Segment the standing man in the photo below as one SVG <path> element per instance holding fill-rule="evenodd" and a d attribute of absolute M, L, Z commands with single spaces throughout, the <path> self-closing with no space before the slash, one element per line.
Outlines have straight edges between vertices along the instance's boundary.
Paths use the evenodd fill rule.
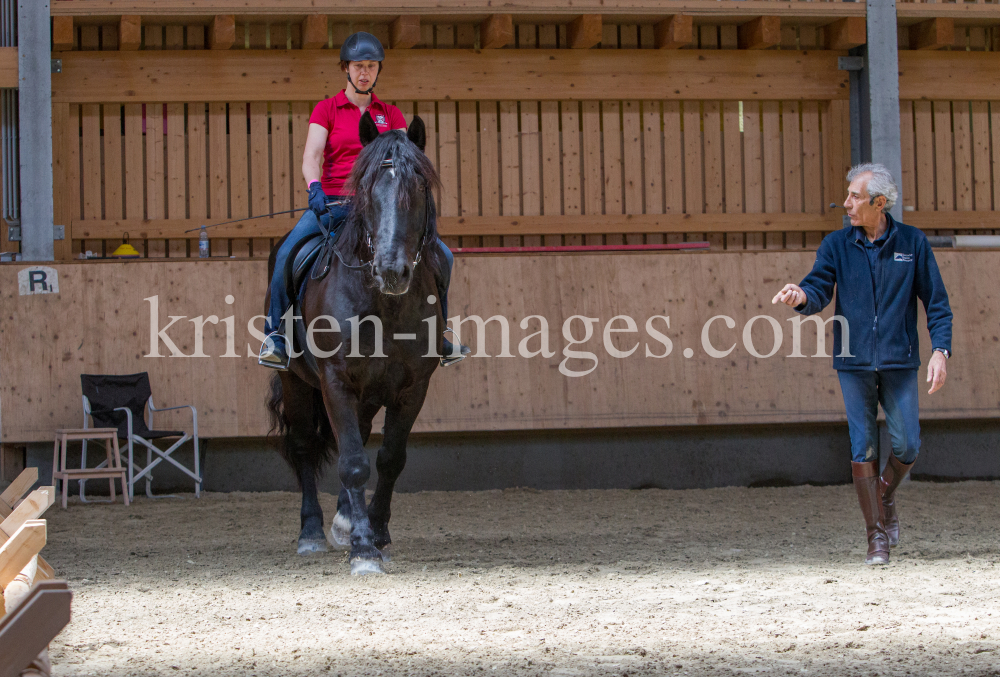
<path fill-rule="evenodd" d="M 812 271 L 798 285 L 786 284 L 771 301 L 784 303 L 804 315 L 816 314 L 828 305 L 836 289 L 836 313 L 847 321 L 834 323 L 834 367 L 838 373 L 847 414 L 852 454 L 852 476 L 867 527 L 868 548 L 866 564 L 888 564 L 890 547 L 897 545 L 900 527 L 893 494 L 919 454 L 918 383 L 919 354 L 917 328 L 917 298 L 924 304 L 933 351 L 926 376 L 932 394 L 943 386 L 951 348 L 952 316 L 947 294 L 928 240 L 919 229 L 895 221 L 888 212 L 899 196 L 891 172 L 881 164 L 866 163 L 853 167 L 846 177 L 850 183 L 845 204 L 852 225 L 827 236 L 820 245 Z M 893 453 L 880 477 L 878 469 L 876 417 L 880 403 L 885 413 Z"/>

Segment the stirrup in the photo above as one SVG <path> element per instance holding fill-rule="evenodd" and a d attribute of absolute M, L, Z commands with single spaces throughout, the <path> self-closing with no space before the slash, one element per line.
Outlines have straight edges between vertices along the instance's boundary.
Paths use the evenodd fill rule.
<path fill-rule="evenodd" d="M 282 371 L 286 371 L 289 366 L 289 358 L 285 349 L 284 342 L 284 336 L 278 331 L 272 332 L 266 336 L 259 353 L 258 364 L 270 368 Z"/>
<path fill-rule="evenodd" d="M 440 360 L 441 367 L 446 367 L 461 361 L 471 353 L 471 349 L 463 344 L 459 343 L 459 355 L 454 355 L 452 350 L 445 350 Z M 451 328 L 446 327 L 443 333 L 455 333 Z M 450 344 L 450 342 L 446 339 L 444 340 Z"/>

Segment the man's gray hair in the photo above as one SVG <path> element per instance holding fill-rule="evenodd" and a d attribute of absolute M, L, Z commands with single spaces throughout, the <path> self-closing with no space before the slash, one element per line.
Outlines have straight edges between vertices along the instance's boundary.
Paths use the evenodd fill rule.
<path fill-rule="evenodd" d="M 851 168 L 847 175 L 848 182 L 852 182 L 859 176 L 865 173 L 873 174 L 867 184 L 867 190 L 871 199 L 883 195 L 887 200 L 882 210 L 887 214 L 898 199 L 898 190 L 891 172 L 881 163 L 862 163 Z"/>

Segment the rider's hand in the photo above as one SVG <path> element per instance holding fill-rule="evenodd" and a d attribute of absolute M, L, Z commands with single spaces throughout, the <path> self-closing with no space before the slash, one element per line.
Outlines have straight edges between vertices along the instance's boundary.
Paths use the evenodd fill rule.
<path fill-rule="evenodd" d="M 327 210 L 326 203 L 327 199 L 325 194 L 319 181 L 314 181 L 309 185 L 308 202 L 310 208 L 318 218 L 322 218 L 326 214 Z"/>
<path fill-rule="evenodd" d="M 792 284 L 786 284 L 775 296 L 772 300 L 772 304 L 781 303 L 788 305 L 795 308 L 805 303 L 807 299 L 805 292 L 799 286 Z"/>
<path fill-rule="evenodd" d="M 927 381 L 931 386 L 928 393 L 931 394 L 938 390 L 944 385 L 947 375 L 945 355 L 938 351 L 934 351 L 928 364 Z"/>

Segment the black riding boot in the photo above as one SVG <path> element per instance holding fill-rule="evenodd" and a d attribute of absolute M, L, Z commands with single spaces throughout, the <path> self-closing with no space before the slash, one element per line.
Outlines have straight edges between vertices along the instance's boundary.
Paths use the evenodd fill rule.
<path fill-rule="evenodd" d="M 889 564 L 889 543 L 885 528 L 879 489 L 878 461 L 870 462 L 852 462 L 852 470 L 853 480 L 865 522 L 868 544 L 868 548 L 865 564 Z"/>
<path fill-rule="evenodd" d="M 464 345 L 459 344 L 459 349 L 456 353 L 453 343 L 444 335 L 442 347 L 442 356 L 439 363 L 444 367 L 452 365 L 464 359 L 467 355 L 471 353 L 471 349 Z M 445 326 L 443 333 L 454 333 L 451 329 L 447 327 L 448 314 L 447 309 L 447 289 L 442 289 L 439 279 L 438 281 L 438 292 L 441 303 L 442 313 Z"/>

